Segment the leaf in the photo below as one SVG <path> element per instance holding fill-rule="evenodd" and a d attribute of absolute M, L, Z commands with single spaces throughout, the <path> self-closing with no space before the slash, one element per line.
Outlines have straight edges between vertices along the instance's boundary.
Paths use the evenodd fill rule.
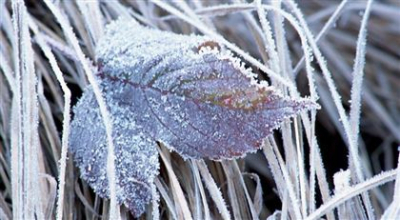
<path fill-rule="evenodd" d="M 155 144 L 158 140 L 185 158 L 206 158 L 215 160 L 236 158 L 257 150 L 262 139 L 270 134 L 286 119 L 294 116 L 301 111 L 318 108 L 317 104 L 307 99 L 292 100 L 281 96 L 270 87 L 256 82 L 252 73 L 244 68 L 239 60 L 226 51 L 211 39 L 201 36 L 185 36 L 148 28 L 126 20 L 119 20 L 109 25 L 105 35 L 99 43 L 97 49 L 99 71 L 98 77 L 103 94 L 113 119 L 113 136 L 116 150 L 117 196 L 119 201 L 126 204 L 136 217 L 144 211 L 144 207 L 151 199 L 150 189 L 159 167 Z M 106 158 L 107 152 L 105 130 L 93 92 L 89 86 L 75 108 L 75 118 L 72 123 L 71 142 L 71 150 L 81 171 L 82 178 L 86 180 L 101 197 L 108 197 L 108 188 L 106 174 Z"/>
<path fill-rule="evenodd" d="M 124 203 L 136 217 L 140 215 L 145 211 L 145 205 L 151 201 L 151 186 L 159 170 L 158 153 L 154 141 L 141 131 L 129 117 L 133 117 L 134 113 L 130 112 L 107 99 L 108 107 L 113 118 L 113 137 L 115 148 L 116 184 L 117 198 L 120 203 Z M 79 102 L 74 109 L 75 115 L 73 122 L 71 123 L 70 148 L 74 156 L 74 160 L 79 166 L 82 178 L 90 185 L 99 196 L 104 197 L 109 197 L 109 190 L 106 170 L 107 152 L 108 154 L 105 127 L 102 120 L 98 104 L 91 87 L 88 87 Z"/>

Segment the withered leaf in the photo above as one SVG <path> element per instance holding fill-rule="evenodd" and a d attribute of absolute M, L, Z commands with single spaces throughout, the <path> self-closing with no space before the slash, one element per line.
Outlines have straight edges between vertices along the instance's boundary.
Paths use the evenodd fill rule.
<path fill-rule="evenodd" d="M 158 171 L 159 163 L 155 144 L 158 140 L 185 158 L 229 159 L 243 156 L 258 149 L 262 139 L 270 134 L 286 119 L 294 116 L 301 111 L 318 108 L 317 104 L 308 99 L 294 100 L 282 97 L 270 87 L 256 83 L 254 75 L 243 67 L 239 60 L 213 40 L 203 36 L 185 36 L 148 28 L 126 20 L 119 20 L 109 25 L 104 36 L 97 46 L 98 80 L 112 118 L 116 160 L 117 196 L 120 203 L 124 203 L 136 217 L 142 214 L 151 197 L 150 188 Z M 106 170 L 107 151 L 105 130 L 98 106 L 90 86 L 74 109 L 75 115 L 72 125 L 70 148 L 81 171 L 82 178 L 102 197 L 108 197 L 108 188 Z"/>

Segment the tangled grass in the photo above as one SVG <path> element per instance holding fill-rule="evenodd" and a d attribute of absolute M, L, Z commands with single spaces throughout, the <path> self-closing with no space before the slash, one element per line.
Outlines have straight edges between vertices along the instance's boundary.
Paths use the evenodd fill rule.
<path fill-rule="evenodd" d="M 79 174 L 68 154 L 68 139 L 71 109 L 85 87 L 95 82 L 93 75 L 96 71 L 95 48 L 106 24 L 120 16 L 130 16 L 145 25 L 177 33 L 199 33 L 210 36 L 242 58 L 259 76 L 260 80 L 267 80 L 284 94 L 294 98 L 305 95 L 318 100 L 323 108 L 284 123 L 279 131 L 265 139 L 258 154 L 248 155 L 241 160 L 223 161 L 184 160 L 160 145 L 161 171 L 155 181 L 157 188 L 154 193 L 160 196 L 160 205 L 154 202 L 140 218 L 183 219 L 368 219 L 400 219 L 400 163 L 399 156 L 400 130 L 400 4 L 396 1 L 317 1 L 305 0 L 263 1 L 245 2 L 233 0 L 222 3 L 218 1 L 110 1 L 2 1 L 0 3 L 0 177 L 0 219 L 106 219 L 113 218 L 132 219 L 126 207 L 119 207 L 111 194 L 111 200 L 101 199 L 79 178 Z"/>

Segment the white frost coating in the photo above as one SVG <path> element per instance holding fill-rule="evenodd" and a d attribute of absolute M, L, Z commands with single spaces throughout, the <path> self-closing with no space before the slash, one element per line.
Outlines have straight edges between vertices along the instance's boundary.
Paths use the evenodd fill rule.
<path fill-rule="evenodd" d="M 68 138 L 70 131 L 70 113 L 71 93 L 67 86 L 65 82 L 61 71 L 58 66 L 54 55 L 47 44 L 45 44 L 40 34 L 34 33 L 36 34 L 36 40 L 45 55 L 49 61 L 52 68 L 56 75 L 56 77 L 59 82 L 63 92 L 64 92 L 64 100 L 63 125 L 62 142 L 61 157 L 59 162 L 60 164 L 59 173 L 59 180 L 57 204 L 57 219 L 62 219 L 63 210 L 65 178 L 66 166 L 68 144 Z M 34 29 L 36 33 L 37 29 Z"/>
<path fill-rule="evenodd" d="M 350 123 L 351 133 L 347 134 L 350 140 L 349 141 L 354 143 L 350 145 L 350 150 L 351 160 L 353 161 L 358 180 L 363 182 L 364 176 L 361 163 L 360 158 L 358 154 L 358 144 L 359 130 L 361 110 L 361 98 L 362 82 L 364 74 L 365 58 L 366 54 L 367 30 L 367 25 L 370 13 L 373 0 L 369 0 L 362 21 L 358 37 L 357 42 L 356 58 L 354 64 L 353 77 L 351 93 L 350 120 L 349 118 Z M 367 192 L 362 195 L 365 204 L 367 213 L 369 218 L 372 219 L 375 217 L 373 210 L 372 202 Z"/>
<path fill-rule="evenodd" d="M 353 160 L 356 175 L 359 181 L 361 181 L 364 179 L 363 174 L 361 168 L 361 164 L 358 157 L 357 152 L 357 146 L 355 142 L 356 138 L 353 133 L 348 117 L 346 115 L 345 109 L 341 103 L 341 99 L 334 84 L 332 79 L 331 74 L 327 67 L 326 62 L 321 53 L 315 42 L 311 32 L 306 24 L 306 22 L 303 17 L 300 16 L 299 18 L 302 25 L 305 33 L 315 54 L 316 59 L 320 64 L 321 69 L 327 83 L 338 112 L 345 131 L 348 138 L 351 159 Z M 362 195 L 366 206 L 366 210 L 369 218 L 374 218 L 374 215 L 371 202 L 367 192 Z M 299 10 L 295 3 L 292 1 L 288 1 L 284 3 L 286 3 L 297 13 Z M 365 24 L 369 16 L 370 8 L 372 1 L 370 0 L 368 3 L 366 11 L 369 11 L 364 17 L 363 21 Z M 363 33 L 365 26 L 363 26 L 360 32 Z"/>
<path fill-rule="evenodd" d="M 56 6 L 49 0 L 45 0 L 46 5 L 47 5 L 55 17 L 63 30 L 68 40 L 72 45 L 79 59 L 91 85 L 93 86 L 93 90 L 96 96 L 96 100 L 98 101 L 106 131 L 107 139 L 107 145 L 109 149 L 108 158 L 107 168 L 108 172 L 107 171 L 108 178 L 111 183 L 109 187 L 111 192 L 110 193 L 110 218 L 119 219 L 120 217 L 120 213 L 117 204 L 115 192 L 115 176 L 114 153 L 114 145 L 112 141 L 111 133 L 113 129 L 110 121 L 110 117 L 107 111 L 105 103 L 100 90 L 94 77 L 92 72 L 89 67 L 84 54 L 78 43 L 78 41 L 67 20 Z"/>
<path fill-rule="evenodd" d="M 318 108 L 318 105 L 308 99 L 294 99 L 284 98 L 265 84 L 258 84 L 255 80 L 254 73 L 244 67 L 240 60 L 232 56 L 231 52 L 220 49 L 218 44 L 206 37 L 193 35 L 187 36 L 170 33 L 141 26 L 128 20 L 119 19 L 108 26 L 104 37 L 98 42 L 97 59 L 99 68 L 97 76 L 109 111 L 113 117 L 112 123 L 114 130 L 112 136 L 115 142 L 117 193 L 118 202 L 126 204 L 135 216 L 139 216 L 151 199 L 151 186 L 158 171 L 159 164 L 155 143 L 160 140 L 169 148 L 177 152 L 185 159 L 192 158 L 196 159 L 203 158 L 218 160 L 244 157 L 247 153 L 256 151 L 259 147 L 261 140 L 279 126 L 281 122 L 303 111 Z M 72 124 L 71 149 L 81 170 L 82 176 L 101 197 L 109 197 L 105 166 L 107 149 L 105 143 L 106 138 L 104 126 L 101 122 L 100 112 L 91 87 L 89 87 L 75 108 L 75 118 Z M 80 145 L 87 142 L 86 146 Z"/>
<path fill-rule="evenodd" d="M 279 75 L 269 69 L 264 65 L 236 46 L 225 39 L 220 35 L 211 30 L 206 26 L 202 23 L 198 21 L 193 21 L 193 20 L 174 8 L 163 2 L 158 0 L 152 0 L 152 2 L 162 8 L 171 13 L 175 15 L 181 19 L 196 27 L 201 31 L 209 36 L 211 36 L 215 39 L 222 43 L 230 49 L 235 52 L 258 68 L 265 72 L 287 87 L 291 90 L 295 90 L 295 86 L 290 82 L 289 82 Z M 246 4 L 250 9 L 255 8 L 252 5 Z M 228 8 L 229 6 L 225 7 Z M 237 3 L 235 6 L 236 7 Z"/>
<path fill-rule="evenodd" d="M 361 183 L 352 186 L 344 193 L 340 193 L 330 198 L 330 200 L 322 205 L 316 210 L 309 215 L 305 220 L 311 220 L 318 219 L 322 216 L 336 208 L 339 205 L 358 195 L 367 191 L 373 189 L 390 181 L 393 181 L 396 177 L 396 170 L 389 170 L 376 175 L 369 179 Z"/>
<path fill-rule="evenodd" d="M 399 154 L 397 166 L 396 171 L 396 177 L 392 203 L 389 206 L 385 211 L 381 218 L 383 220 L 398 219 L 400 215 L 400 205 L 399 207 L 400 201 L 400 154 Z M 398 151 L 400 151 L 400 146 L 398 146 Z"/>
<path fill-rule="evenodd" d="M 351 174 L 350 170 L 346 170 L 344 171 L 342 170 L 336 173 L 335 172 L 333 179 L 334 177 L 335 194 L 342 193 L 350 187 Z"/>
<path fill-rule="evenodd" d="M 153 179 L 158 173 L 158 158 L 154 142 L 150 139 L 142 132 L 138 130 L 134 121 L 130 120 L 131 114 L 124 109 L 115 105 L 116 103 L 109 102 L 110 98 L 106 96 L 108 107 L 112 115 L 122 116 L 120 117 L 114 117 L 113 124 L 114 124 L 113 139 L 115 145 L 116 165 L 116 174 L 117 186 L 116 190 L 118 202 L 123 203 L 130 209 L 135 216 L 139 216 L 144 210 L 147 203 L 151 201 L 151 186 Z M 106 166 L 107 161 L 106 157 L 107 153 L 106 138 L 104 126 L 102 122 L 97 103 L 90 86 L 75 108 L 75 118 L 72 123 L 71 140 L 71 150 L 74 155 L 75 161 L 81 169 L 81 175 L 93 188 L 96 193 L 103 197 L 108 197 L 109 193 Z M 87 143 L 83 145 L 80 143 Z"/>
<path fill-rule="evenodd" d="M 263 39 L 266 43 L 266 45 L 265 49 L 269 56 L 271 60 L 269 62 L 275 72 L 281 74 L 281 70 L 279 64 L 280 63 L 278 53 L 276 49 L 276 44 L 273 38 L 272 30 L 270 24 L 266 18 L 266 14 L 264 8 L 263 9 L 261 0 L 256 0 L 255 2 L 261 26 L 264 32 Z"/>
<path fill-rule="evenodd" d="M 39 178 L 38 173 L 41 172 L 38 159 L 41 155 L 39 148 L 39 138 L 38 134 L 39 116 L 38 104 L 37 79 L 33 58 L 34 54 L 32 47 L 28 24 L 28 14 L 27 9 L 23 1 L 12 1 L 14 35 L 14 39 L 13 43 L 15 72 L 14 93 L 12 108 L 13 108 L 11 121 L 12 125 L 11 142 L 11 175 L 12 187 L 13 215 L 13 219 L 31 219 L 35 218 L 43 219 L 44 215 L 42 203 L 44 190 L 39 183 Z"/>

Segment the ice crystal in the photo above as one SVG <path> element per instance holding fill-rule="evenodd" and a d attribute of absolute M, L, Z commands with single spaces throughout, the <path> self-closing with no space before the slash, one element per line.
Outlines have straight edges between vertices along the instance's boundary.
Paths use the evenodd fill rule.
<path fill-rule="evenodd" d="M 97 48 L 97 58 L 99 70 L 97 76 L 109 111 L 113 118 L 117 192 L 118 201 L 125 204 L 136 217 L 142 214 L 151 199 L 151 188 L 159 167 L 158 156 L 155 144 L 158 140 L 178 153 L 184 158 L 204 158 L 216 160 L 236 158 L 257 150 L 262 139 L 271 133 L 284 120 L 295 115 L 301 111 L 319 107 L 315 103 L 307 99 L 292 100 L 279 95 L 271 88 L 257 84 L 249 70 L 244 69 L 240 62 L 213 40 L 203 36 L 185 36 L 148 28 L 126 20 L 119 20 L 109 25 L 104 37 L 100 41 Z M 105 129 L 93 91 L 88 87 L 74 110 L 75 117 L 72 123 L 71 142 L 70 148 L 81 171 L 82 178 L 102 197 L 108 197 L 108 185 L 106 175 L 107 150 Z"/>

